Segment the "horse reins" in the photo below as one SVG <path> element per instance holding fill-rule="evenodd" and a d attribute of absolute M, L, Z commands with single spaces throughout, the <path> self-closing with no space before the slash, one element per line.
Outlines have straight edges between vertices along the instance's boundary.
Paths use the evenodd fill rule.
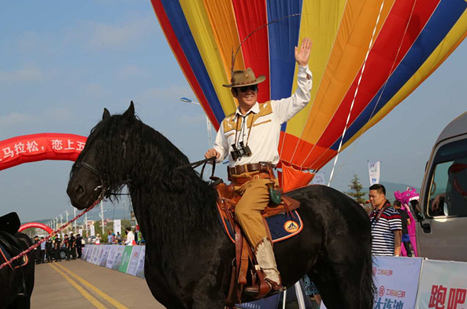
<path fill-rule="evenodd" d="M 206 166 L 208 162 L 212 162 L 213 167 L 210 179 L 213 180 L 214 175 L 215 171 L 216 161 L 216 157 L 214 156 L 209 158 L 194 162 L 179 166 L 176 169 L 178 170 L 190 167 L 194 168 L 193 169 L 202 165 L 203 165 L 200 175 L 201 179 L 203 177 L 204 171 Z"/>

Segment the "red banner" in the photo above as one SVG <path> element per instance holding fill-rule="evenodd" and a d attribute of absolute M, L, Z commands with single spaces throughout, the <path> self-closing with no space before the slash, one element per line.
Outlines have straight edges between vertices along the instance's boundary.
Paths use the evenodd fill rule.
<path fill-rule="evenodd" d="M 0 170 L 6 169 L 20 164 L 44 160 L 66 160 L 75 161 L 84 148 L 87 137 L 71 134 L 49 133 L 43 133 L 37 134 L 20 136 L 0 141 Z"/>

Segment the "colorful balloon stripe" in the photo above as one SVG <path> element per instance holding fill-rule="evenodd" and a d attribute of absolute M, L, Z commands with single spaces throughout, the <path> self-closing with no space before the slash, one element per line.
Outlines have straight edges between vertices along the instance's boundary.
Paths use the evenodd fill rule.
<path fill-rule="evenodd" d="M 289 189 L 305 183 L 318 170 L 336 155 L 350 108 L 358 84 L 358 91 L 344 141 L 344 148 L 384 117 L 417 87 L 446 59 L 465 37 L 467 31 L 466 0 L 332 0 L 292 0 L 288 1 L 274 0 L 152 0 L 155 11 L 169 43 L 196 96 L 217 129 L 224 116 L 233 113 L 236 106 L 229 89 L 221 86 L 230 80 L 232 51 L 236 51 L 242 41 L 255 30 L 274 20 L 280 20 L 255 32 L 244 42 L 236 59 L 235 69 L 253 68 L 256 75 L 266 75 L 267 80 L 259 86 L 259 102 L 288 97 L 295 91 L 297 67 L 294 60 L 294 47 L 306 36 L 314 41 L 309 65 L 313 75 L 313 86 L 310 104 L 282 127 L 279 149 L 281 160 L 283 183 Z M 298 12 L 301 16 L 287 17 Z M 308 169 L 312 173 L 300 173 Z M 361 73 L 366 58 L 365 70 Z"/>

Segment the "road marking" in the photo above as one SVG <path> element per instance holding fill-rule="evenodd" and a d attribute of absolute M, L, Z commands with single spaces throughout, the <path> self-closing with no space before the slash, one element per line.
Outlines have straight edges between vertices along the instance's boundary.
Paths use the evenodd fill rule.
<path fill-rule="evenodd" d="M 55 265 L 57 266 L 74 278 L 93 291 L 99 296 L 111 304 L 118 309 L 130 309 L 119 302 L 103 292 L 93 285 L 87 281 L 77 275 L 68 269 L 61 265 Z"/>
<path fill-rule="evenodd" d="M 107 308 L 94 297 L 85 290 L 62 271 L 55 266 L 51 264 L 47 264 L 50 266 L 56 271 L 60 274 L 74 287 L 92 304 L 97 308 L 100 309 L 105 309 Z"/>

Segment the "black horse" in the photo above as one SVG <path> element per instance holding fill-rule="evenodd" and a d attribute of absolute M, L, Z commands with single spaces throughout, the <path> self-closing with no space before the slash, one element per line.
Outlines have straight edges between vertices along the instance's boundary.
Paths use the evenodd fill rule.
<path fill-rule="evenodd" d="M 31 251 L 25 256 L 0 269 L 0 309 L 9 309 L 30 308 L 30 300 L 34 285 L 34 274 L 35 268 L 34 253 Z M 0 243 L 2 254 L 0 254 L 0 264 L 6 262 L 5 258 L 10 258 L 17 255 L 32 246 L 32 240 L 25 234 L 17 232 L 20 222 L 16 213 L 11 213 L 0 218 Z"/>
<path fill-rule="evenodd" d="M 73 205 L 80 210 L 89 207 L 102 193 L 109 198 L 124 186 L 128 185 L 136 217 L 146 241 L 145 277 L 154 297 L 168 308 L 223 308 L 230 281 L 231 265 L 236 250 L 218 223 L 216 205 L 217 193 L 191 169 L 176 169 L 190 162 L 170 141 L 135 117 L 133 102 L 129 109 L 121 115 L 111 115 L 105 108 L 103 118 L 92 130 L 85 147 L 72 169 L 67 191 Z M 297 237 L 273 245 L 284 285 L 290 286 L 307 274 L 317 286 L 328 309 L 340 308 L 372 309 L 374 287 L 372 275 L 371 237 L 368 217 L 362 208 L 350 198 L 331 188 L 323 186 L 310 186 L 293 191 L 288 194 L 302 203 L 299 212 L 305 227 Z"/>

